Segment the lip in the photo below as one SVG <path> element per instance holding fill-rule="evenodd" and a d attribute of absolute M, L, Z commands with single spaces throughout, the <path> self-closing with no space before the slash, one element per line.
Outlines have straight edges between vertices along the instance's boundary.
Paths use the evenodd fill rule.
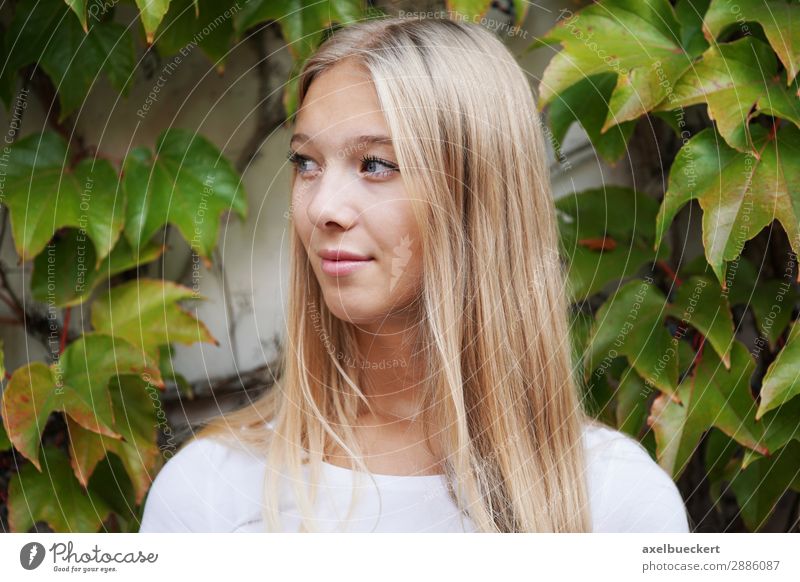
<path fill-rule="evenodd" d="M 322 271 L 329 276 L 338 277 L 348 275 L 364 267 L 374 260 L 373 258 L 356 253 L 339 249 L 324 249 L 318 253 L 322 260 L 321 265 Z"/>

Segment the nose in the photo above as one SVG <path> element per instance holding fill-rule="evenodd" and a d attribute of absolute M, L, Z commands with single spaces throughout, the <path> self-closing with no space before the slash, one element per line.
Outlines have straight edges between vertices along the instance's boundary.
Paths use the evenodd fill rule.
<path fill-rule="evenodd" d="M 358 211 L 355 205 L 355 190 L 357 186 L 354 179 L 345 169 L 330 165 L 316 182 L 306 209 L 307 216 L 310 222 L 315 228 L 324 229 L 338 228 L 342 230 L 349 230 L 356 222 L 358 215 Z"/>

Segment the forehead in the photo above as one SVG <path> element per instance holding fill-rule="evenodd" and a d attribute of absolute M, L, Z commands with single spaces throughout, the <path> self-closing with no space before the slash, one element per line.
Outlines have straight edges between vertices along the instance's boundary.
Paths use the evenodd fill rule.
<path fill-rule="evenodd" d="M 364 68 L 350 60 L 346 59 L 317 76 L 312 82 L 297 113 L 295 128 L 295 133 L 307 136 L 316 143 L 321 141 L 341 145 L 359 135 L 370 134 L 390 135 L 377 94 L 369 74 Z"/>

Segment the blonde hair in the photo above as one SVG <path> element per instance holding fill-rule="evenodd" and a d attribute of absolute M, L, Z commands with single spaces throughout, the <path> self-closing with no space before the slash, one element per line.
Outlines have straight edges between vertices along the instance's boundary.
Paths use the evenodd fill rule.
<path fill-rule="evenodd" d="M 590 530 L 581 432 L 587 422 L 573 377 L 563 270 L 558 258 L 558 237 L 542 132 L 531 89 L 521 68 L 499 39 L 478 25 L 445 19 L 384 18 L 365 21 L 339 29 L 307 60 L 299 77 L 299 104 L 316 76 L 348 58 L 356 59 L 370 75 L 389 126 L 402 177 L 418 221 L 423 252 L 423 280 L 419 300 L 423 318 L 417 347 L 424 356 L 429 384 L 423 395 L 423 422 L 437 431 L 426 435 L 443 457 L 450 496 L 480 532 L 582 532 Z M 292 227 L 288 321 L 281 376 L 263 396 L 240 410 L 214 418 L 195 436 L 224 438 L 260 450 L 269 461 L 265 477 L 263 519 L 270 531 L 281 531 L 277 488 L 281 474 L 290 478 L 302 517 L 300 530 L 309 531 L 321 462 L 334 441 L 344 448 L 367 474 L 352 428 L 367 404 L 359 386 L 359 374 L 345 370 L 323 342 L 322 335 L 351 358 L 358 354 L 353 325 L 334 317 L 327 308 L 303 246 Z M 303 463 L 310 462 L 311 490 L 301 487 Z M 314 322 L 309 315 L 309 305 L 318 312 Z"/>

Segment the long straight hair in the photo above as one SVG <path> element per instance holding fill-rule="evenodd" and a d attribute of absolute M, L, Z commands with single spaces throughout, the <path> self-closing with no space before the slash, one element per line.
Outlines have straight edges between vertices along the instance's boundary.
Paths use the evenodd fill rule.
<path fill-rule="evenodd" d="M 582 532 L 590 530 L 582 432 L 589 419 L 582 409 L 573 373 L 563 267 L 558 258 L 558 237 L 540 121 L 526 76 L 499 38 L 476 24 L 444 19 L 381 18 L 361 22 L 336 30 L 306 62 L 297 83 L 300 106 L 315 77 L 346 59 L 355 59 L 369 73 L 389 127 L 404 182 L 419 226 L 423 258 L 418 347 L 426 365 L 422 418 L 429 443 L 442 455 L 450 496 L 479 532 Z M 263 493 L 263 521 L 270 531 L 283 531 L 278 507 L 280 476 L 287 476 L 302 514 L 300 531 L 314 531 L 313 509 L 321 463 L 335 442 L 352 456 L 363 475 L 369 473 L 352 429 L 357 418 L 368 407 L 358 371 L 342 367 L 338 354 L 354 360 L 359 356 L 353 325 L 334 317 L 327 307 L 303 246 L 292 227 L 287 330 L 279 379 L 265 394 L 242 409 L 213 418 L 195 436 L 224 438 L 260 450 L 268 461 Z M 305 487 L 304 467 L 310 469 L 310 488 Z"/>

